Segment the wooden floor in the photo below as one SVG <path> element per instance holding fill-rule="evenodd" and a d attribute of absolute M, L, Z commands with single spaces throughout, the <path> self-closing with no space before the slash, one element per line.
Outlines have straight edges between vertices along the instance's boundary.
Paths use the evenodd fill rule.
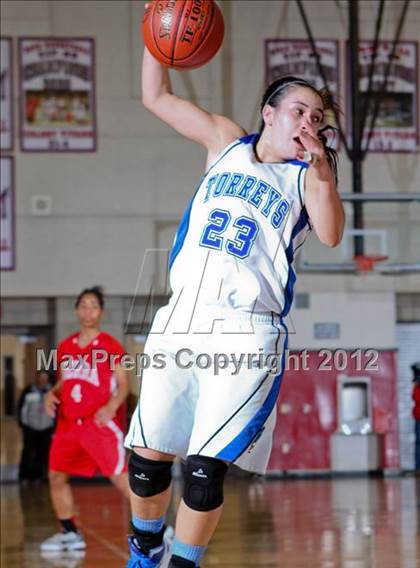
<path fill-rule="evenodd" d="M 226 505 L 222 521 L 208 551 L 203 567 L 248 568 L 418 568 L 420 564 L 419 522 L 417 505 L 420 488 L 419 480 L 412 477 L 399 478 L 358 478 L 278 480 L 265 482 L 242 479 L 229 479 L 226 489 Z M 2 522 L 2 568 L 38 567 L 87 568 L 123 568 L 127 556 L 126 537 L 129 514 L 128 505 L 111 486 L 103 484 L 76 485 L 74 489 L 78 506 L 80 522 L 88 544 L 85 558 L 65 557 L 57 559 L 41 559 L 38 544 L 56 529 L 54 518 L 50 507 L 47 485 L 20 488 L 17 484 L 4 484 L 2 488 L 1 512 Z M 176 483 L 174 501 L 170 516 L 172 520 L 175 503 L 179 500 L 180 485 Z"/>

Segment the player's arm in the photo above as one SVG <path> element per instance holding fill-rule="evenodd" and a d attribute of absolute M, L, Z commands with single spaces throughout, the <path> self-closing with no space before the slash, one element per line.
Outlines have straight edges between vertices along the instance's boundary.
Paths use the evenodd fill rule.
<path fill-rule="evenodd" d="M 340 243 L 343 233 L 345 221 L 345 216 L 343 206 L 336 185 L 334 174 L 327 160 L 324 148 L 317 139 L 308 133 L 302 133 L 301 137 L 306 149 L 315 154 L 317 158 L 314 164 L 309 167 L 305 179 L 305 204 L 313 227 L 320 241 L 327 246 L 334 247 Z"/>
<path fill-rule="evenodd" d="M 181 98 L 173 94 L 168 69 L 156 60 L 145 47 L 143 59 L 142 74 L 142 98 L 144 106 L 163 121 L 184 136 L 206 147 L 210 158 L 215 157 L 229 144 L 239 137 L 244 135 L 245 131 L 237 124 L 228 118 L 220 115 L 210 113 L 189 101 Z"/>
<path fill-rule="evenodd" d="M 128 373 L 118 363 L 115 367 L 114 375 L 117 382 L 117 388 L 114 394 L 110 398 L 107 404 L 100 408 L 95 414 L 95 419 L 96 423 L 102 426 L 106 425 L 115 415 L 118 409 L 128 396 L 129 386 Z"/>
<path fill-rule="evenodd" d="M 128 395 L 129 389 L 129 385 L 128 372 L 124 369 L 118 363 L 115 368 L 115 376 L 117 383 L 117 388 L 115 393 L 110 399 L 109 403 L 116 412 L 123 402 L 124 402 Z"/>
<path fill-rule="evenodd" d="M 62 387 L 62 379 L 59 379 L 53 387 L 47 393 L 44 398 L 44 407 L 47 414 L 52 417 L 55 417 L 56 415 L 57 408 L 60 403 L 60 399 L 59 395 Z"/>

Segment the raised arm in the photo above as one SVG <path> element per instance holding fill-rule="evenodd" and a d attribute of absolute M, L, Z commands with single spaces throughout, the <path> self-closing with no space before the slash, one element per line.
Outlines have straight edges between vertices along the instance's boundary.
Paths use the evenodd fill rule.
<path fill-rule="evenodd" d="M 209 161 L 229 144 L 237 138 L 246 133 L 238 124 L 223 116 L 210 113 L 189 101 L 181 98 L 173 94 L 168 69 L 157 61 L 145 47 L 143 60 L 142 75 L 142 98 L 144 106 L 163 121 L 184 136 L 204 146 L 208 151 Z"/>
<path fill-rule="evenodd" d="M 324 156 L 316 165 L 310 167 L 306 176 L 305 203 L 311 221 L 315 231 L 320 241 L 327 246 L 334 247 L 338 245 L 341 241 L 343 233 L 345 221 L 345 216 L 343 206 L 338 192 L 336 186 L 333 173 Z"/>
<path fill-rule="evenodd" d="M 307 211 L 316 234 L 321 242 L 327 246 L 334 247 L 340 243 L 344 231 L 345 217 L 343 206 L 337 189 L 334 174 L 328 162 L 325 149 L 315 133 L 307 130 L 301 132 L 301 139 L 306 149 L 317 157 L 315 161 L 309 168 L 305 180 L 305 202 Z"/>

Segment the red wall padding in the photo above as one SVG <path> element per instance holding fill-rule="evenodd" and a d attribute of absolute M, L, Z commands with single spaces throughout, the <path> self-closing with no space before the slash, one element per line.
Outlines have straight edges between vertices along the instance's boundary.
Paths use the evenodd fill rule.
<path fill-rule="evenodd" d="M 308 351 L 306 370 L 294 370 L 291 358 L 289 368 L 285 373 L 277 405 L 277 422 L 274 434 L 273 445 L 268 471 L 291 470 L 330 470 L 330 436 L 337 430 L 337 405 L 336 382 L 338 374 L 371 377 L 374 432 L 381 435 L 382 468 L 399 468 L 397 398 L 396 351 L 380 351 L 376 366 L 378 370 L 366 370 L 366 366 L 373 361 L 363 353 L 361 357 L 351 356 L 355 352 L 347 351 L 347 356 L 342 357 L 339 363 L 348 362 L 344 370 L 337 371 L 332 360 L 323 366 L 331 369 L 322 369 L 322 363 L 326 361 L 325 355 Z M 283 413 L 281 409 L 285 405 L 289 405 L 289 412 Z M 303 412 L 306 404 L 307 413 Z"/>

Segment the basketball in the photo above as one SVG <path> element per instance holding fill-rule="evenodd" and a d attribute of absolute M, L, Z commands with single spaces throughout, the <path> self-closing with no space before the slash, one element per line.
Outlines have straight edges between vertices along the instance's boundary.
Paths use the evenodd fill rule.
<path fill-rule="evenodd" d="M 145 44 L 153 56 L 164 65 L 176 69 L 193 69 L 202 66 L 215 56 L 222 43 L 224 34 L 224 25 L 222 13 L 216 3 L 212 0 L 155 0 L 149 4 L 145 12 L 142 27 Z"/>

